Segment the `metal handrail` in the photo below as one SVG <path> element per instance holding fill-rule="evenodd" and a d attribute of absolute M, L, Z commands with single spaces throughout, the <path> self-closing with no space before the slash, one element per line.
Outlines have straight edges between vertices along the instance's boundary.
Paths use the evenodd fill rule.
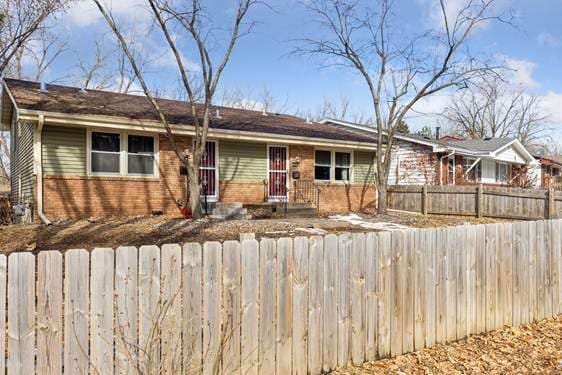
<path fill-rule="evenodd" d="M 310 203 L 316 208 L 317 214 L 320 209 L 320 191 L 317 185 L 313 181 L 307 180 L 297 180 L 293 182 L 293 201 L 296 203 Z"/>

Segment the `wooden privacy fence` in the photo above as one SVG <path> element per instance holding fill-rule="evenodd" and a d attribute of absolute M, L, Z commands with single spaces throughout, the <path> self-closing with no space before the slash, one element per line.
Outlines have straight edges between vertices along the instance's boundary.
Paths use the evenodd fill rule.
<path fill-rule="evenodd" d="M 351 361 L 357 364 L 449 342 L 474 334 L 554 316 L 562 312 L 562 276 L 561 220 L 555 220 L 372 233 L 362 233 L 292 238 L 233 241 L 197 244 L 133 247 L 58 252 L 18 253 L 0 257 L 0 354 L 0 372 L 12 374 L 161 373 L 319 374 Z"/>
<path fill-rule="evenodd" d="M 526 189 L 506 187 L 476 186 L 423 186 L 389 186 L 387 195 L 388 207 L 392 209 L 429 214 L 440 214 L 517 219 L 549 219 L 562 217 L 562 192 L 551 188 L 547 190 L 535 189 Z"/>

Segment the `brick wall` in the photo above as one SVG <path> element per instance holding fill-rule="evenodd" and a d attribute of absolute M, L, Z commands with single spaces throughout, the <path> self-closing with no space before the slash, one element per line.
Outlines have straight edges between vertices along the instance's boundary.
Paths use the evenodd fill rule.
<path fill-rule="evenodd" d="M 181 164 L 165 137 L 161 135 L 159 143 L 159 178 L 105 177 L 52 176 L 44 177 L 44 210 L 48 218 L 55 220 L 70 218 L 83 218 L 87 217 L 149 215 L 153 210 L 162 211 L 167 214 L 178 214 L 179 210 L 175 202 L 185 199 L 186 183 L 185 176 L 179 176 L 179 168 Z M 191 148 L 191 140 L 186 137 L 177 137 L 176 141 L 180 149 Z"/>
<path fill-rule="evenodd" d="M 335 183 L 320 185 L 320 209 L 321 213 L 346 213 L 352 211 L 363 211 L 369 209 L 374 209 L 376 205 L 376 190 L 374 185 L 344 184 Z"/>

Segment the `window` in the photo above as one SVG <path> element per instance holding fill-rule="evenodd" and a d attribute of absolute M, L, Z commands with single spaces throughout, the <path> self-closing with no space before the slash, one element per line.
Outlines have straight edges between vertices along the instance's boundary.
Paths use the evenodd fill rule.
<path fill-rule="evenodd" d="M 328 181 L 331 179 L 331 151 L 325 151 L 317 150 L 315 153 L 315 180 Z"/>
<path fill-rule="evenodd" d="M 455 183 L 455 160 L 454 156 L 452 156 L 448 158 L 448 184 L 450 185 L 454 185 Z"/>
<path fill-rule="evenodd" d="M 153 136 L 136 135 L 136 134 L 102 132 L 92 131 L 89 140 L 89 172 L 95 175 L 110 175 L 153 176 L 157 175 L 156 161 L 157 159 L 157 138 Z"/>
<path fill-rule="evenodd" d="M 511 174 L 510 171 L 510 165 L 505 163 L 496 163 L 496 182 L 501 183 L 508 183 L 510 179 Z"/>
<path fill-rule="evenodd" d="M 335 181 L 349 181 L 351 176 L 351 153 L 335 152 Z"/>
<path fill-rule="evenodd" d="M 347 182 L 351 180 L 351 153 L 347 152 L 340 152 L 320 150 L 316 150 L 315 155 L 315 180 L 322 181 L 342 181 Z"/>
<path fill-rule="evenodd" d="M 463 171 L 465 175 L 465 179 L 470 182 L 479 182 L 481 179 L 481 163 L 479 162 L 475 165 L 474 165 L 477 161 L 477 159 L 465 158 L 463 160 Z"/>
<path fill-rule="evenodd" d="M 97 173 L 120 174 L 120 134 L 110 133 L 92 132 L 91 145 L 91 170 L 93 173 Z"/>
<path fill-rule="evenodd" d="M 155 165 L 154 161 L 155 147 L 154 137 L 150 136 L 128 135 L 128 174 L 143 175 L 154 175 Z"/>

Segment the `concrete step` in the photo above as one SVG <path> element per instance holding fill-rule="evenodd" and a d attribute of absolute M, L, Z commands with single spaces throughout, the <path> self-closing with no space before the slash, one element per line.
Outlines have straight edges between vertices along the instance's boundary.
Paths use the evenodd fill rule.
<path fill-rule="evenodd" d="M 247 210 L 246 208 L 238 208 L 234 209 L 219 207 L 217 207 L 212 210 L 212 214 L 215 215 L 226 215 L 226 216 L 235 214 L 246 215 L 248 211 Z"/>
<path fill-rule="evenodd" d="M 215 208 L 233 209 L 242 209 L 243 207 L 243 203 L 237 202 L 216 202 Z"/>
<path fill-rule="evenodd" d="M 209 215 L 209 218 L 217 220 L 248 220 L 252 219 L 252 216 L 250 215 L 224 215 L 218 215 L 212 214 L 214 215 Z"/>

